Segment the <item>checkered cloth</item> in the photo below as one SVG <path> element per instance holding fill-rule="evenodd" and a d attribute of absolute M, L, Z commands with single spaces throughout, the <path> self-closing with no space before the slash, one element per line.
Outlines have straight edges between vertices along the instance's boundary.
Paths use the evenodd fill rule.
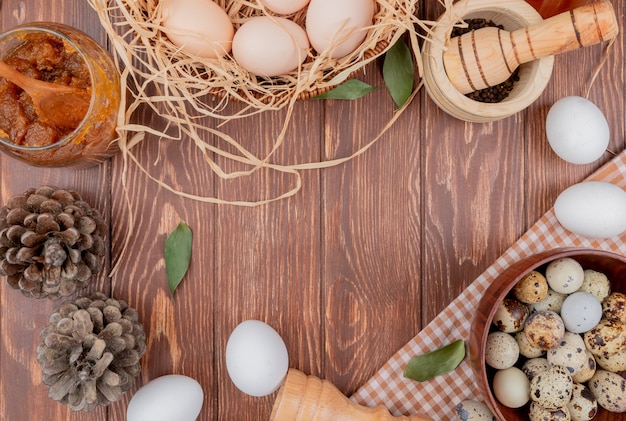
<path fill-rule="evenodd" d="M 415 337 L 395 354 L 374 376 L 353 395 L 351 399 L 365 406 L 385 405 L 394 415 L 422 413 L 432 417 L 435 421 L 455 419 L 455 405 L 465 399 L 482 399 L 467 359 L 454 371 L 422 383 L 404 378 L 403 373 L 406 364 L 412 357 L 426 353 L 445 345 L 457 339 L 469 340 L 469 332 L 474 310 L 487 287 L 504 269 L 522 258 L 547 249 L 562 247 L 579 247 L 603 249 L 626 255 L 626 233 L 619 237 L 603 240 L 593 240 L 575 235 L 563 229 L 556 219 L 553 210 L 550 210 L 498 259 L 458 297 Z M 610 182 L 626 189 L 626 150 L 586 179 Z"/>

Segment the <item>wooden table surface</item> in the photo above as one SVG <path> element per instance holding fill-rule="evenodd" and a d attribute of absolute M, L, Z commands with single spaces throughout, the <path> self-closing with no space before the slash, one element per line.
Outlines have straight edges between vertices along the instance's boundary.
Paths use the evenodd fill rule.
<path fill-rule="evenodd" d="M 81 170 L 35 168 L 0 155 L 0 198 L 3 204 L 13 195 L 35 186 L 49 184 L 75 190 L 105 214 L 110 227 L 105 274 L 92 282 L 88 290 L 100 290 L 137 308 L 146 331 L 148 348 L 135 388 L 158 376 L 177 372 L 197 379 L 204 389 L 205 400 L 199 420 L 267 420 L 276 394 L 256 399 L 239 392 L 228 378 L 224 357 L 227 338 L 238 322 L 259 318 L 274 327 L 286 341 L 292 367 L 331 381 L 349 396 L 496 259 L 551 206 L 562 189 L 580 181 L 612 157 L 609 151 L 591 165 L 572 165 L 561 160 L 551 151 L 544 134 L 546 113 L 553 102 L 567 95 L 585 96 L 587 86 L 604 53 L 603 45 L 557 56 L 553 77 L 543 95 L 528 110 L 494 123 L 472 124 L 456 120 L 437 108 L 422 89 L 395 125 L 365 154 L 337 167 L 303 172 L 303 186 L 295 196 L 267 205 L 251 208 L 201 203 L 174 195 L 147 178 L 134 164 L 129 167 L 128 184 L 134 222 L 127 253 L 119 255 L 131 223 L 121 184 L 123 164 L 119 155 L 99 166 Z M 56 302 L 26 298 L 3 282 L 0 288 L 0 419 L 4 421 L 53 420 L 123 420 L 131 392 L 122 401 L 87 414 L 71 413 L 68 408 L 49 399 L 36 360 L 37 338 Z M 311 101 L 298 103 L 284 143 L 276 159 L 289 163 L 325 160 L 349 155 L 374 137 L 390 118 L 395 106 L 384 88 L 356 101 Z M 294 179 L 265 173 L 227 184 L 214 176 L 189 142 L 157 142 L 144 142 L 136 152 L 142 165 L 180 190 L 227 199 L 258 199 L 291 187 Z M 46 20 L 63 22 L 83 30 L 104 45 L 109 45 L 95 13 L 86 1 L 55 0 L 48 2 L 5 0 L 0 2 L 0 30 L 6 30 L 22 22 Z M 588 95 L 607 115 L 612 134 L 609 149 L 615 153 L 624 149 L 624 36 L 621 32 Z M 163 254 L 165 237 L 183 219 L 195 233 L 190 271 L 172 299 L 167 287 Z M 225 128 L 251 150 L 263 151 L 270 147 L 284 117 L 283 111 L 265 113 Z M 371 64 L 360 78 L 372 85 L 384 86 L 378 65 Z M 435 18 L 441 10 L 437 1 L 420 0 L 419 16 Z M 624 24 L 624 2 L 614 1 L 620 25 Z M 137 116 L 145 124 L 158 124 L 150 113 Z M 119 271 L 111 277 L 106 274 L 119 261 Z"/>

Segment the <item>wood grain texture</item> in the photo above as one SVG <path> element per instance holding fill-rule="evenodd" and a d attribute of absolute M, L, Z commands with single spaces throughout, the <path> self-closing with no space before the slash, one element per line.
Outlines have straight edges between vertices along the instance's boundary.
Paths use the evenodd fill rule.
<path fill-rule="evenodd" d="M 547 211 L 564 188 L 581 180 L 612 157 L 608 152 L 594 164 L 579 166 L 566 163 L 554 155 L 545 138 L 545 119 L 550 105 L 564 95 L 585 95 L 587 86 L 604 53 L 604 44 L 557 56 L 554 75 L 544 94 L 528 110 L 496 123 L 462 123 L 437 108 L 423 89 L 400 118 L 371 149 L 347 163 L 326 169 L 302 171 L 302 188 L 294 197 L 252 208 L 202 203 L 177 196 L 153 181 L 134 164 L 125 169 L 121 154 L 101 166 L 82 170 L 33 168 L 0 154 L 0 202 L 28 188 L 47 183 L 77 190 L 93 205 L 103 210 L 110 225 L 107 271 L 89 286 L 125 300 L 137 309 L 148 334 L 148 350 L 134 388 L 121 402 L 89 414 L 76 414 L 48 399 L 35 357 L 38 335 L 55 303 L 26 299 L 2 282 L 0 290 L 0 421 L 60 420 L 122 421 L 132 392 L 155 377 L 172 373 L 188 375 L 199 381 L 206 395 L 199 421 L 268 420 L 276 393 L 259 399 L 244 395 L 231 382 L 224 363 L 227 338 L 238 323 L 248 319 L 261 319 L 276 329 L 286 342 L 292 367 L 330 381 L 343 393 L 349 396 Z M 293 164 L 348 156 L 377 136 L 396 108 L 383 85 L 379 63 L 368 66 L 358 78 L 381 88 L 358 101 L 303 101 L 296 105 L 284 142 L 270 161 Z M 133 151 L 150 175 L 188 193 L 254 201 L 281 194 L 294 186 L 293 175 L 266 171 L 228 182 L 213 175 L 201 154 L 187 140 L 165 141 L 150 137 Z M 59 0 L 40 5 L 35 1 L 1 0 L 0 5 L 0 30 L 8 29 L 23 21 L 54 20 L 77 26 L 106 46 L 104 33 L 87 3 Z M 624 150 L 624 36 L 621 32 L 588 95 L 606 114 L 612 131 L 610 150 Z M 173 297 L 168 291 L 163 256 L 164 240 L 182 219 L 193 230 L 194 242 L 190 270 Z M 269 152 L 286 116 L 284 111 L 264 113 L 222 127 L 258 156 Z M 442 10 L 438 1 L 422 0 L 418 12 L 425 18 L 435 19 Z M 135 118 L 159 129 L 164 123 L 144 109 Z M 241 170 L 241 165 L 220 157 L 210 156 L 227 171 Z M 624 3 L 613 1 L 620 24 L 624 23 Z M 205 120 L 205 124 L 215 128 L 217 121 Z M 210 137 L 205 140 L 217 144 L 222 141 Z M 113 264 L 118 270 L 108 277 Z"/>

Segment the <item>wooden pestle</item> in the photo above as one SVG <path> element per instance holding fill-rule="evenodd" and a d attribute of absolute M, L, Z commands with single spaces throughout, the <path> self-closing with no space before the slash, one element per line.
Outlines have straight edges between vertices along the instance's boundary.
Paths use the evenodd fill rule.
<path fill-rule="evenodd" d="M 309 376 L 295 369 L 290 369 L 283 384 L 279 390 L 270 417 L 270 421 L 432 421 L 432 419 L 422 415 L 400 416 L 396 417 L 390 414 L 388 410 L 381 406 L 373 408 L 361 406 L 347 398 L 331 383 L 314 376 Z"/>
<path fill-rule="evenodd" d="M 613 7 L 610 1 L 604 0 L 585 5 L 552 17 L 532 26 L 510 32 L 493 27 L 485 27 L 450 39 L 443 53 L 443 61 L 446 73 L 452 85 L 461 93 L 465 94 L 499 84 L 507 80 L 519 65 L 541 58 L 591 45 L 614 38 L 620 32 Z"/>

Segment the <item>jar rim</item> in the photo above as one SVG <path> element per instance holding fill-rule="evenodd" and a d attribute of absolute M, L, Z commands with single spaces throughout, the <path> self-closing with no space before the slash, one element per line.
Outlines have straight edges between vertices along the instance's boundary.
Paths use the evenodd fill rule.
<path fill-rule="evenodd" d="M 69 35 L 63 31 L 75 32 L 81 34 L 81 31 L 68 25 L 54 22 L 38 22 L 19 25 L 0 34 L 0 44 L 10 37 L 15 37 L 17 38 L 26 34 L 39 32 L 49 34 L 56 37 L 69 44 L 80 56 L 88 70 L 92 89 L 89 107 L 80 123 L 70 132 L 56 142 L 51 144 L 40 146 L 25 146 L 14 143 L 7 138 L 0 136 L 0 144 L 12 149 L 20 151 L 24 151 L 35 152 L 55 149 L 66 144 L 75 138 L 77 134 L 83 130 L 94 107 L 95 97 L 95 91 L 93 88 L 95 82 L 94 73 L 94 66 L 88 59 L 81 46 Z M 17 46 L 20 46 L 27 41 L 25 41 Z M 85 33 L 83 36 L 88 37 Z M 0 57 L 1 60 L 5 57 Z"/>

